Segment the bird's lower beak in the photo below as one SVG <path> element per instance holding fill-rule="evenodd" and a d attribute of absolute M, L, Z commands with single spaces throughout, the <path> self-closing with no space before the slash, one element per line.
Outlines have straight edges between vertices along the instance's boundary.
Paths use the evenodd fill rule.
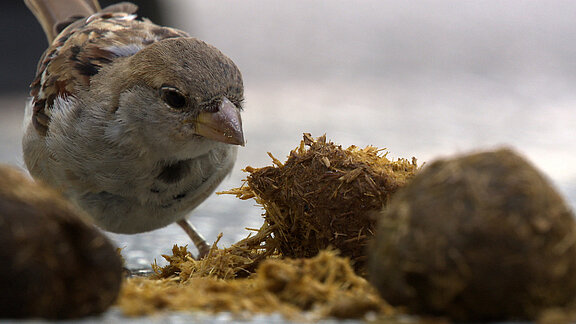
<path fill-rule="evenodd" d="M 225 143 L 243 146 L 245 144 L 240 113 L 239 109 L 231 102 L 225 97 L 216 112 L 201 112 L 196 119 L 195 133 L 204 137 L 217 141 Z"/>

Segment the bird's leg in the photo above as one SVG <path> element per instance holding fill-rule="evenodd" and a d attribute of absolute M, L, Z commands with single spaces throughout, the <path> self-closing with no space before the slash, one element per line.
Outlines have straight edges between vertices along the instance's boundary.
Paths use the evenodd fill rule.
<path fill-rule="evenodd" d="M 210 251 L 210 247 L 207 243 L 203 236 L 197 232 L 193 225 L 185 219 L 182 219 L 176 222 L 188 235 L 191 239 L 199 252 L 197 259 L 201 259 L 207 255 Z"/>

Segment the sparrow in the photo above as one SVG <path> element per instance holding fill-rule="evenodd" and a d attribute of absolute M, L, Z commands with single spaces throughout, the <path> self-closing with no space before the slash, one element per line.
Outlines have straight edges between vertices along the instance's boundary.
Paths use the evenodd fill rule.
<path fill-rule="evenodd" d="M 107 231 L 129 234 L 151 231 L 176 222 L 186 231 L 198 249 L 200 257 L 207 254 L 210 246 L 186 219 L 187 215 L 210 195 L 232 169 L 236 158 L 237 148 L 245 143 L 240 115 L 244 99 L 242 75 L 234 62 L 216 48 L 177 29 L 160 26 L 136 16 L 137 6 L 131 3 L 123 2 L 101 9 L 97 0 L 25 0 L 26 4 L 40 23 L 50 44 L 38 63 L 36 75 L 30 86 L 30 97 L 26 104 L 25 127 L 22 144 L 25 165 L 35 179 L 55 187 L 90 216 L 98 226 Z"/>

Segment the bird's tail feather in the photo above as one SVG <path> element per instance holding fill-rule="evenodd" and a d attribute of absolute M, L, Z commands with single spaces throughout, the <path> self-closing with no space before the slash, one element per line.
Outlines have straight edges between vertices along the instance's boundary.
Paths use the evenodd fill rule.
<path fill-rule="evenodd" d="M 45 33 L 49 43 L 51 43 L 54 39 L 65 26 L 77 19 L 81 17 L 87 17 L 101 10 L 100 6 L 97 0 L 23 0 L 35 16 L 41 25 Z"/>

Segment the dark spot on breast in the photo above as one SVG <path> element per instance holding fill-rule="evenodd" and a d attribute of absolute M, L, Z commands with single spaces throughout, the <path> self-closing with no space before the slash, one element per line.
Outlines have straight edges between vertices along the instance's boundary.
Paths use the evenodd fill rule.
<path fill-rule="evenodd" d="M 157 177 L 157 179 L 165 183 L 170 184 L 176 183 L 185 177 L 190 173 L 190 160 L 183 160 L 170 164 L 163 167 L 161 172 Z"/>
<path fill-rule="evenodd" d="M 160 193 L 160 190 L 156 188 L 153 188 L 149 190 L 151 191 L 149 192 L 154 193 Z"/>

